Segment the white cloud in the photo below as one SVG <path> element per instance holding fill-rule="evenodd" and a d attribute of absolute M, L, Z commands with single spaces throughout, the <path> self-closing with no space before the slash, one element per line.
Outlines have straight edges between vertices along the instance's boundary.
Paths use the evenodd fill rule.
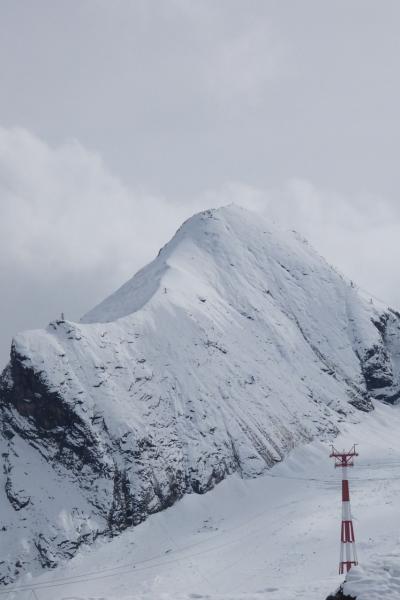
<path fill-rule="evenodd" d="M 139 191 L 131 192 L 113 175 L 109 172 L 98 155 L 85 149 L 74 140 L 53 148 L 23 129 L 0 130 L 0 191 L 1 213 L 0 227 L 1 263 L 12 264 L 18 269 L 35 271 L 38 278 L 48 279 L 52 271 L 61 270 L 83 273 L 100 268 L 109 270 L 116 281 L 126 267 L 130 256 L 135 256 L 133 268 L 146 259 L 154 244 L 153 238 L 163 240 L 166 232 L 176 223 L 165 200 Z M 151 224 L 153 234 L 149 239 L 148 230 Z"/>
<path fill-rule="evenodd" d="M 128 278 L 155 255 L 160 247 L 171 237 L 182 221 L 198 210 L 234 202 L 262 213 L 288 227 L 295 228 L 311 241 L 322 254 L 365 288 L 396 306 L 400 306 L 396 249 L 400 232 L 400 211 L 397 205 L 381 199 L 363 195 L 356 197 L 319 189 L 306 180 L 291 180 L 277 189 L 261 190 L 242 183 L 228 183 L 220 188 L 207 191 L 184 202 L 153 195 L 142 190 L 130 190 L 108 170 L 99 155 L 86 149 L 75 140 L 52 147 L 24 129 L 0 130 L 0 263 L 2 287 L 0 298 L 0 313 L 4 321 L 0 343 L 0 362 L 5 362 L 11 335 L 24 328 L 43 325 L 64 310 L 71 319 L 76 319 Z"/>

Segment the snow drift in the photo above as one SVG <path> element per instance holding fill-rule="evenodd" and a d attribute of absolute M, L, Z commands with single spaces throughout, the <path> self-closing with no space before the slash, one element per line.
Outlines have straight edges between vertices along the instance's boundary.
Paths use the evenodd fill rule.
<path fill-rule="evenodd" d="M 400 600 L 400 562 L 398 552 L 397 555 L 388 556 L 383 559 L 380 556 L 379 559 L 364 566 L 352 569 L 347 576 L 343 589 L 345 595 L 354 597 L 358 600 Z"/>
<path fill-rule="evenodd" d="M 400 566 L 399 553 L 383 557 L 379 556 L 365 565 L 355 567 L 347 574 L 345 582 L 335 594 L 327 598 L 327 600 L 400 600 Z"/>
<path fill-rule="evenodd" d="M 255 477 L 283 459 L 294 446 L 317 437 L 324 440 L 337 434 L 344 419 L 356 420 L 358 412 L 373 410 L 372 398 L 394 403 L 400 397 L 400 314 L 368 297 L 325 262 L 297 233 L 282 231 L 241 208 L 233 206 L 201 213 L 186 221 L 154 261 L 77 323 L 61 320 L 50 323 L 47 329 L 22 333 L 13 340 L 10 362 L 0 381 L 1 451 L 4 459 L 0 580 L 6 584 L 27 570 L 55 566 L 61 558 L 73 556 L 80 544 L 93 541 L 98 535 L 113 535 L 175 502 L 188 492 L 204 493 L 229 474 L 237 471 L 242 477 Z"/>

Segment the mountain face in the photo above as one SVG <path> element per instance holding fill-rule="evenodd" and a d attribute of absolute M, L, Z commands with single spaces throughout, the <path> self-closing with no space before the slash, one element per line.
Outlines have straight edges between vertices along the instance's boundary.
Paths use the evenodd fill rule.
<path fill-rule="evenodd" d="M 92 542 L 98 535 L 111 536 L 144 520 L 148 515 L 169 506 L 186 493 L 204 493 L 232 472 L 238 472 L 244 477 L 256 477 L 281 460 L 295 446 L 312 439 L 334 437 L 345 419 L 356 420 L 360 411 L 373 411 L 373 399 L 394 403 L 400 396 L 400 314 L 371 300 L 338 273 L 294 232 L 284 232 L 241 208 L 232 206 L 199 214 L 186 221 L 154 261 L 81 319 L 80 324 L 62 320 L 50 323 L 47 329 L 21 333 L 13 340 L 10 362 L 0 379 L 2 477 L 0 581 L 7 584 L 26 571 L 55 566 L 61 559 L 71 557 L 82 544 Z"/>

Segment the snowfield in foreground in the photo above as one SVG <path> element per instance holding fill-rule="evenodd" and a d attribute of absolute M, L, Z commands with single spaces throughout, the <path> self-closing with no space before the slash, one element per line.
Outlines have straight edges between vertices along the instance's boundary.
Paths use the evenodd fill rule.
<path fill-rule="evenodd" d="M 74 559 L 55 570 L 34 578 L 27 576 L 20 582 L 20 591 L 7 595 L 7 600 L 137 600 L 323 600 L 339 586 L 342 578 L 337 574 L 341 509 L 340 473 L 332 467 L 329 444 L 316 441 L 293 451 L 286 461 L 258 479 L 244 480 L 232 475 L 206 495 L 189 494 L 168 510 L 152 516 L 144 523 L 123 533 L 111 542 L 97 541 L 91 549 L 81 550 Z M 354 523 L 361 567 L 350 576 L 347 591 L 360 591 L 359 600 L 399 599 L 399 560 L 392 556 L 389 571 L 380 568 L 386 563 L 380 557 L 390 555 L 398 541 L 400 502 L 400 407 L 383 406 L 378 402 L 373 413 L 363 415 L 359 423 L 347 423 L 334 444 L 339 448 L 348 448 L 357 441 L 360 455 L 350 475 Z M 370 564 L 376 566 L 371 570 L 361 570 Z"/>
<path fill-rule="evenodd" d="M 357 600 L 398 600 L 400 597 L 400 553 L 398 552 L 383 558 L 378 556 L 375 561 L 368 564 L 364 568 L 360 566 L 354 569 L 349 574 L 344 589 L 344 593 L 357 598 Z"/>

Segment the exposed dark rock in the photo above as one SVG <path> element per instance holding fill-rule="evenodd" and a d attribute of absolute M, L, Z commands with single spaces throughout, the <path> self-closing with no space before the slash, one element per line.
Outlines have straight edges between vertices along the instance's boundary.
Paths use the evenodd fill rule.
<path fill-rule="evenodd" d="M 384 314 L 381 314 L 379 320 L 378 318 L 372 319 L 372 321 L 375 326 L 381 334 L 383 336 L 385 335 L 386 331 L 387 323 L 389 318 L 389 314 L 387 313 L 383 313 Z"/>
<path fill-rule="evenodd" d="M 44 378 L 44 374 L 36 371 L 24 364 L 24 357 L 19 356 L 13 347 L 11 354 L 11 360 L 7 377 L 12 379 L 12 386 L 7 382 L 0 380 L 0 407 L 1 425 L 7 439 L 11 439 L 14 434 L 19 435 L 37 448 L 49 458 L 72 469 L 75 473 L 79 474 L 84 466 L 90 466 L 94 472 L 104 473 L 104 465 L 93 434 L 73 410 L 64 402 L 60 393 L 49 389 Z"/>
<path fill-rule="evenodd" d="M 47 539 L 43 535 L 39 535 L 37 541 L 36 539 L 34 543 L 36 548 L 38 552 L 40 563 L 43 568 L 55 568 L 58 563 L 53 557 L 53 553 L 50 545 Z"/>
<path fill-rule="evenodd" d="M 14 449 L 13 439 L 21 438 L 38 451 L 56 471 L 65 467 L 76 480 L 78 488 L 87 491 L 87 498 L 94 508 L 96 513 L 105 520 L 104 530 L 83 533 L 74 540 L 65 539 L 55 540 L 40 534 L 34 541 L 39 563 L 44 568 L 55 568 L 61 559 L 72 558 L 82 544 L 93 542 L 99 535 L 114 536 L 128 527 L 138 525 L 150 514 L 171 506 L 187 492 L 194 491 L 200 493 L 206 492 L 233 470 L 224 467 L 218 472 L 214 472 L 206 484 L 199 482 L 195 476 L 191 479 L 182 470 L 164 469 L 168 484 L 160 484 L 151 469 L 151 459 L 156 460 L 159 450 L 150 438 L 131 440 L 128 445 L 124 439 L 112 439 L 101 414 L 94 414 L 91 420 L 93 430 L 88 427 L 70 405 L 66 404 L 60 391 L 49 389 L 43 372 L 37 372 L 13 348 L 10 364 L 0 380 L 0 425 L 3 437 L 9 442 L 10 452 L 3 453 L 6 497 L 15 511 L 19 512 L 29 508 L 31 498 L 22 490 L 14 490 L 12 477 Z M 111 481 L 110 492 L 100 503 L 94 492 L 99 478 Z M 0 583 L 11 583 L 22 569 L 15 568 L 0 578 Z M 142 479 L 147 484 L 138 488 L 136 471 L 139 467 Z M 102 435 L 96 437 L 96 428 Z"/>
<path fill-rule="evenodd" d="M 362 369 L 366 384 L 368 390 L 375 391 L 381 388 L 385 388 L 393 385 L 393 375 L 390 358 L 386 349 L 383 345 L 376 345 L 369 349 L 368 349 L 362 358 Z"/>
<path fill-rule="evenodd" d="M 334 594 L 327 597 L 326 600 L 357 600 L 355 597 L 346 595 L 343 593 L 343 589 L 341 586 L 338 591 Z"/>
<path fill-rule="evenodd" d="M 363 355 L 359 357 L 367 391 L 372 397 L 385 402 L 394 404 L 399 400 L 400 396 L 399 382 L 397 382 L 394 375 L 390 352 L 390 345 L 393 327 L 400 333 L 400 314 L 390 308 L 388 312 L 384 312 L 380 317 L 371 319 L 372 322 L 380 334 L 380 341 L 365 351 Z"/>

